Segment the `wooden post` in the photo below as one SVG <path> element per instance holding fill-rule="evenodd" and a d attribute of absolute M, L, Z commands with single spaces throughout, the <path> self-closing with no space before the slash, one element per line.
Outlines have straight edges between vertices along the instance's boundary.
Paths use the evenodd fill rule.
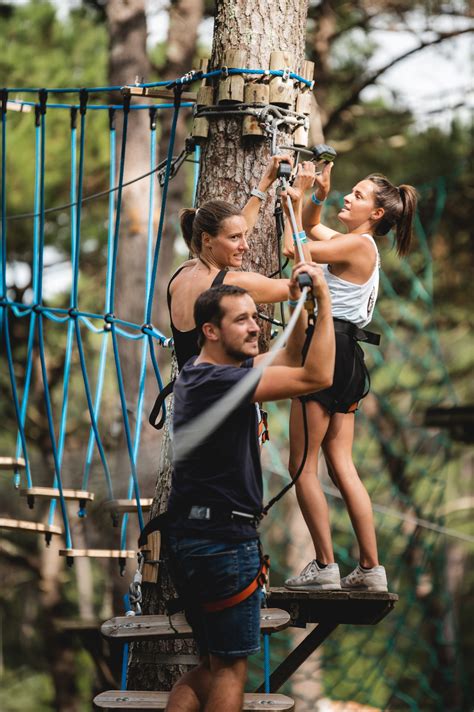
<path fill-rule="evenodd" d="M 205 106 L 211 106 L 214 102 L 214 88 L 211 86 L 207 86 L 207 80 L 203 79 L 197 95 L 196 106 L 198 108 Z M 192 136 L 196 139 L 197 143 L 200 143 L 208 137 L 209 131 L 209 120 L 204 117 L 195 117 L 193 121 L 192 132 Z M 200 60 L 199 69 L 205 73 L 208 67 L 209 59 L 205 58 Z"/>
<path fill-rule="evenodd" d="M 271 79 L 270 84 L 270 93 L 269 97 L 270 103 L 287 108 L 293 106 L 294 102 L 294 81 L 288 77 L 284 77 L 276 76 Z M 271 52 L 270 59 L 270 70 L 286 70 L 294 71 L 294 55 L 290 52 L 278 50 Z"/>
<path fill-rule="evenodd" d="M 267 105 L 269 102 L 269 85 L 262 83 L 252 82 L 245 85 L 244 100 L 246 104 L 258 104 L 258 103 Z M 242 136 L 248 137 L 253 136 L 263 136 L 264 132 L 261 127 L 256 117 L 247 115 L 243 118 Z"/>
<path fill-rule="evenodd" d="M 241 103 L 244 99 L 244 91 L 245 81 L 243 76 L 239 74 L 233 74 L 226 77 L 222 76 L 219 86 L 218 95 L 218 103 Z M 229 50 L 224 53 L 223 62 L 223 66 L 227 68 L 243 68 L 245 65 L 245 60 L 246 54 L 245 50 Z"/>
<path fill-rule="evenodd" d="M 308 145 L 309 129 L 309 117 L 311 113 L 312 97 L 311 89 L 305 85 L 303 85 L 303 89 L 297 96 L 295 109 L 297 113 L 304 114 L 307 118 L 307 122 L 306 126 L 301 126 L 297 128 L 294 134 L 294 145 L 298 147 L 305 147 Z M 309 81 L 313 81 L 314 71 L 314 63 L 306 60 L 302 64 L 301 76 Z"/>
<path fill-rule="evenodd" d="M 158 579 L 159 567 L 158 561 L 160 556 L 161 546 L 161 534 L 159 530 L 150 534 L 147 539 L 147 543 L 143 550 L 145 554 L 145 561 L 143 566 L 142 579 L 144 583 L 157 583 Z"/>

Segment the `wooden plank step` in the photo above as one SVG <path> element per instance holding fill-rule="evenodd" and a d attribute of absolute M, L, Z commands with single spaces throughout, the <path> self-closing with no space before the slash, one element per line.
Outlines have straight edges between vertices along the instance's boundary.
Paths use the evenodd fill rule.
<path fill-rule="evenodd" d="M 43 498 L 54 499 L 60 497 L 60 493 L 58 488 L 40 487 L 32 487 L 30 488 L 20 489 L 20 496 L 31 498 Z M 67 489 L 63 489 L 63 496 L 65 500 L 90 501 L 94 501 L 94 493 L 82 490 Z"/>
<path fill-rule="evenodd" d="M 151 87 L 129 86 L 125 86 L 121 89 L 123 93 L 128 93 L 134 96 L 140 96 L 164 99 L 168 103 L 174 103 L 174 94 L 173 90 L 170 90 L 163 87 Z M 197 97 L 197 92 L 182 91 L 181 96 L 181 101 L 196 101 Z"/>
<path fill-rule="evenodd" d="M 58 555 L 70 558 L 86 557 L 87 558 L 127 558 L 131 559 L 136 558 L 137 554 L 135 550 L 121 550 L 99 549 L 61 549 Z"/>
<path fill-rule="evenodd" d="M 384 618 L 394 607 L 399 595 L 388 592 L 336 591 L 315 591 L 291 590 L 284 588 L 269 588 L 268 604 L 288 611 L 291 615 L 293 625 L 301 626 L 310 623 L 324 623 L 366 625 L 374 625 Z"/>
<path fill-rule="evenodd" d="M 133 709 L 140 710 L 165 710 L 170 692 L 136 691 L 129 691 L 109 690 L 96 696 L 93 701 L 96 707 L 109 710 L 122 709 L 129 710 Z M 258 710 L 268 710 L 272 712 L 291 712 L 294 708 L 294 701 L 285 695 L 273 694 L 246 693 L 244 697 L 243 712 L 252 712 Z"/>
<path fill-rule="evenodd" d="M 132 513 L 137 512 L 137 504 L 135 499 L 115 499 L 113 500 L 108 500 L 103 504 L 106 508 L 119 513 Z M 151 510 L 153 499 L 151 498 L 140 498 L 141 508 L 143 512 L 147 512 Z"/>
<path fill-rule="evenodd" d="M 60 535 L 62 531 L 61 527 L 53 525 L 49 525 L 37 522 L 18 520 L 14 520 L 6 518 L 0 518 L 0 529 L 13 530 L 17 530 L 51 534 L 52 535 Z"/>
<path fill-rule="evenodd" d="M 113 618 L 103 623 L 101 627 L 101 633 L 106 637 L 123 642 L 135 640 L 152 639 L 183 638 L 192 638 L 192 631 L 183 613 L 178 613 L 171 616 L 172 627 L 169 617 L 165 615 L 122 616 Z M 269 633 L 286 629 L 290 624 L 291 618 L 288 612 L 274 608 L 263 608 L 260 613 L 260 619 L 261 631 Z"/>
<path fill-rule="evenodd" d="M 24 469 L 26 464 L 24 458 L 16 458 L 1 456 L 0 459 L 0 470 L 7 470 L 5 471 L 11 470 Z"/>

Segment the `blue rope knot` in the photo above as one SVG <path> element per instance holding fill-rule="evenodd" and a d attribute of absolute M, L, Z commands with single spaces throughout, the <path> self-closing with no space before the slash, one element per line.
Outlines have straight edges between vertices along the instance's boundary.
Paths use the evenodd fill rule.
<path fill-rule="evenodd" d="M 37 303 L 32 306 L 32 311 L 37 314 L 39 314 L 41 313 L 43 309 L 41 304 Z"/>
<path fill-rule="evenodd" d="M 108 313 L 103 315 L 103 317 L 106 324 L 111 325 L 116 321 L 116 317 L 114 313 Z"/>
<path fill-rule="evenodd" d="M 150 323 L 144 323 L 141 327 L 141 332 L 145 334 L 153 334 L 153 330 L 154 328 L 152 324 Z"/>
<path fill-rule="evenodd" d="M 77 319 L 79 314 L 78 309 L 75 307 L 71 307 L 68 311 L 68 313 L 71 319 Z"/>

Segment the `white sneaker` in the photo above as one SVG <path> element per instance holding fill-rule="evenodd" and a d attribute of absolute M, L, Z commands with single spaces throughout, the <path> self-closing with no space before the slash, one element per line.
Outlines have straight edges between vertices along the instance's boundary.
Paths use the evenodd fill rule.
<path fill-rule="evenodd" d="M 359 565 L 349 574 L 341 579 L 341 586 L 343 590 L 355 590 L 375 592 L 388 592 L 386 572 L 384 567 L 379 565 L 367 570 L 362 569 Z"/>
<path fill-rule="evenodd" d="M 341 590 L 341 582 L 339 568 L 335 562 L 327 565 L 323 568 L 319 567 L 316 560 L 313 560 L 305 567 L 299 575 L 290 578 L 285 581 L 285 587 L 291 589 L 314 590 Z"/>

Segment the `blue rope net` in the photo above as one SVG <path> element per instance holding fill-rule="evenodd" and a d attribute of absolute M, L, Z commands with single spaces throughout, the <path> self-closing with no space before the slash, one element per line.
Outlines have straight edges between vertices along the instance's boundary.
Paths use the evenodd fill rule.
<path fill-rule="evenodd" d="M 144 525 L 137 471 L 137 461 L 140 445 L 148 361 L 151 361 L 157 389 L 161 389 L 163 384 L 155 352 L 156 345 L 169 346 L 170 340 L 151 324 L 153 301 L 166 206 L 167 190 L 173 164 L 173 153 L 180 102 L 160 106 L 142 105 L 131 106 L 127 98 L 122 105 L 97 105 L 92 107 L 109 113 L 109 170 L 107 249 L 104 304 L 102 312 L 82 310 L 80 304 L 81 242 L 84 195 L 86 131 L 89 91 L 79 90 L 79 104 L 53 106 L 70 110 L 70 206 L 70 238 L 71 286 L 68 308 L 56 307 L 44 300 L 45 213 L 45 187 L 47 143 L 48 90 L 39 90 L 35 106 L 34 199 L 33 213 L 23 217 L 33 219 L 32 278 L 31 300 L 16 302 L 9 298 L 7 279 L 10 219 L 22 216 L 7 216 L 8 162 L 6 91 L 3 92 L 1 173 L 2 183 L 0 324 L 18 430 L 16 456 L 25 458 L 26 487 L 33 486 L 26 422 L 36 343 L 41 367 L 45 409 L 54 468 L 53 486 L 59 490 L 59 498 L 50 500 L 48 523 L 53 523 L 58 500 L 62 516 L 67 549 L 74 548 L 63 488 L 62 465 L 65 445 L 71 384 L 75 377 L 73 359 L 77 355 L 90 424 L 81 488 L 87 491 L 94 452 L 97 447 L 104 475 L 108 499 L 114 499 L 113 481 L 99 425 L 100 414 L 111 344 L 130 471 L 128 497 L 136 499 L 139 527 Z M 157 155 L 156 122 L 150 121 L 149 159 L 150 163 L 147 242 L 146 281 L 142 324 L 126 321 L 114 315 L 117 286 L 117 262 L 127 140 L 128 118 L 131 110 L 145 108 L 155 117 L 157 108 L 173 109 L 173 114 L 168 153 L 162 170 L 164 174 L 158 229 L 154 235 L 155 190 L 154 185 Z M 62 395 L 58 427 L 55 421 L 55 411 L 50 392 L 46 349 L 45 322 L 56 323 L 66 329 Z M 119 338 L 141 342 L 141 354 L 137 403 L 133 416 L 136 425 L 133 432 L 125 393 L 119 347 Z M 11 319 L 29 319 L 24 378 L 22 384 L 17 377 L 11 333 Z M 94 394 L 91 384 L 91 369 L 84 343 L 84 329 L 100 339 L 100 348 Z M 116 167 L 116 139 L 115 114 L 120 109 L 122 122 L 122 138 L 119 161 Z M 121 549 L 126 548 L 128 515 L 124 515 L 120 538 Z M 14 486 L 20 486 L 20 476 L 17 470 L 14 475 Z M 78 516 L 86 515 L 81 505 Z"/>

